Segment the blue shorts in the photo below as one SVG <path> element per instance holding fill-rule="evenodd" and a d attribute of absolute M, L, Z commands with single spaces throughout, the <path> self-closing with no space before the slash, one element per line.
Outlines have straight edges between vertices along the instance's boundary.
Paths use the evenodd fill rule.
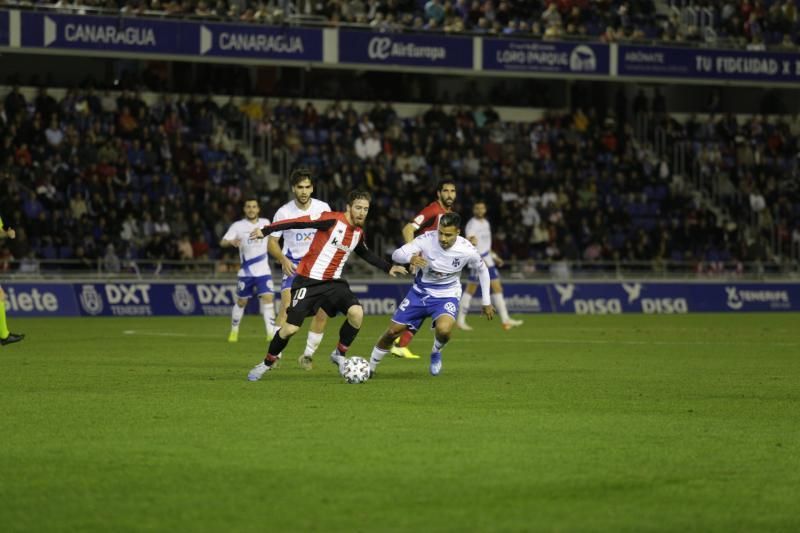
<path fill-rule="evenodd" d="M 488 267 L 491 282 L 500 278 L 498 270 L 496 266 Z M 468 281 L 477 284 L 479 281 L 477 273 L 474 269 L 470 269 L 469 278 L 468 276 Z"/>
<path fill-rule="evenodd" d="M 254 293 L 259 296 L 271 293 L 272 291 L 272 280 L 271 276 L 259 276 L 255 277 L 239 277 L 237 284 L 237 298 L 250 298 Z"/>
<path fill-rule="evenodd" d="M 412 288 L 393 315 L 392 320 L 397 323 L 407 325 L 411 331 L 418 331 L 424 321 L 428 317 L 432 317 L 434 325 L 437 318 L 443 315 L 449 315 L 455 319 L 457 315 L 459 304 L 459 299 L 455 297 L 438 298 L 417 292 Z"/>

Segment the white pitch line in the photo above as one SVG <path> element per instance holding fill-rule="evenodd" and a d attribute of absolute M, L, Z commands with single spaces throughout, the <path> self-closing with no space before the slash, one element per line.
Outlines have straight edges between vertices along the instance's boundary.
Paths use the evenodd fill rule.
<path fill-rule="evenodd" d="M 761 346 L 767 345 L 793 347 L 799 346 L 799 343 L 783 342 L 749 341 L 729 341 L 725 340 L 715 341 L 636 341 L 614 340 L 576 339 L 535 339 L 527 338 L 525 339 L 470 339 L 470 342 L 485 343 L 509 343 L 513 344 L 522 343 L 563 344 L 590 344 L 607 345 L 611 344 L 620 345 L 657 345 L 672 346 L 676 345 L 687 346 L 713 346 L 723 344 L 733 345 L 746 344 L 760 345 Z"/>
<path fill-rule="evenodd" d="M 163 332 L 151 332 L 131 330 L 126 330 L 121 333 L 127 335 L 148 336 L 171 337 L 189 337 L 190 335 L 185 333 Z M 209 335 L 191 335 L 193 337 L 198 337 L 202 336 L 207 337 L 214 337 Z"/>

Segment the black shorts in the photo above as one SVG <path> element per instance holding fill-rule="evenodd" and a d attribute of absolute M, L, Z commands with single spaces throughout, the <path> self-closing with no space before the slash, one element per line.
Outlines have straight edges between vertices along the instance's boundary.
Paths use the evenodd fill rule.
<path fill-rule="evenodd" d="M 347 282 L 342 279 L 320 281 L 297 275 L 292 283 L 290 304 L 287 310 L 287 323 L 300 327 L 306 317 L 315 315 L 322 308 L 328 316 L 332 317 L 339 313 L 346 314 L 348 309 L 354 305 L 360 305 L 358 298 L 353 294 Z"/>

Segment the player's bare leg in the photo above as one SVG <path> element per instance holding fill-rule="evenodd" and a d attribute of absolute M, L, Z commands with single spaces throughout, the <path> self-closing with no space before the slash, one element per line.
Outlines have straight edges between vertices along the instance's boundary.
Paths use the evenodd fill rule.
<path fill-rule="evenodd" d="M 441 353 L 445 346 L 450 341 L 451 333 L 456 321 L 452 316 L 444 314 L 436 318 L 435 324 L 434 341 L 432 348 L 430 359 L 430 371 L 431 375 L 436 376 L 440 374 L 442 367 L 442 357 Z"/>
<path fill-rule="evenodd" d="M 238 337 L 239 327 L 244 315 L 248 299 L 244 298 L 238 298 L 234 304 L 232 309 L 231 320 L 231 329 L 229 334 L 228 341 L 232 343 L 238 342 Z"/>
<path fill-rule="evenodd" d="M 511 318 L 508 313 L 503 293 L 503 289 L 499 279 L 491 280 L 491 296 L 492 302 L 497 311 L 500 316 L 503 329 L 506 330 L 519 326 L 523 324 L 523 320 L 516 320 Z"/>
<path fill-rule="evenodd" d="M 374 347 L 370 359 L 370 370 L 374 373 L 378 365 L 381 361 L 390 351 L 394 347 L 394 343 L 402 334 L 408 330 L 408 325 L 391 322 L 389 326 L 381 336 Z"/>
<path fill-rule="evenodd" d="M 363 322 L 363 307 L 360 305 L 353 305 L 348 308 L 346 319 L 342 325 L 339 332 L 339 339 L 336 349 L 332 352 L 330 357 L 333 364 L 340 368 L 345 359 L 346 352 L 354 341 L 360 329 Z"/>
<path fill-rule="evenodd" d="M 276 316 L 275 325 L 276 323 L 276 329 L 280 329 L 286 321 L 287 315 L 286 309 L 287 310 L 291 302 L 291 291 L 290 287 L 285 289 L 281 290 L 281 303 L 279 311 Z"/>
<path fill-rule="evenodd" d="M 260 310 L 264 320 L 267 337 L 267 341 L 271 341 L 274 336 L 275 328 L 275 314 L 274 297 L 271 291 L 260 296 Z"/>
<path fill-rule="evenodd" d="M 459 311 L 457 321 L 457 325 L 461 330 L 469 331 L 474 329 L 466 323 L 466 317 L 473 297 L 477 289 L 477 284 L 469 281 L 462 295 L 459 305 Z"/>
<path fill-rule="evenodd" d="M 322 341 L 324 334 L 324 330 L 327 324 L 328 316 L 321 308 L 314 317 L 310 326 L 307 338 L 305 351 L 298 359 L 299 366 L 308 371 L 312 370 L 313 366 L 313 356 Z"/>

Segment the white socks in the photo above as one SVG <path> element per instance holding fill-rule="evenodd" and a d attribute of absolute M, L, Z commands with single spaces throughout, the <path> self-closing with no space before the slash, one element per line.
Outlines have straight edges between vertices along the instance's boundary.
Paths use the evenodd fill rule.
<path fill-rule="evenodd" d="M 389 349 L 385 350 L 381 349 L 376 345 L 373 349 L 369 362 L 371 371 L 374 371 L 383 358 L 385 356 L 389 353 Z"/>
<path fill-rule="evenodd" d="M 308 333 L 306 347 L 303 355 L 308 357 L 312 357 L 320 344 L 323 338 L 324 333 L 316 333 L 309 331 Z"/>
<path fill-rule="evenodd" d="M 275 333 L 275 308 L 274 303 L 261 303 L 261 311 L 264 320 L 267 333 L 268 337 L 273 337 Z"/>
<path fill-rule="evenodd" d="M 491 299 L 494 306 L 497 310 L 500 316 L 502 323 L 508 323 L 510 319 L 507 309 L 504 297 L 502 293 L 491 293 Z"/>
<path fill-rule="evenodd" d="M 231 325 L 231 329 L 234 331 L 238 331 L 240 323 L 245 312 L 245 308 L 239 306 L 235 303 L 232 308 Z"/>
<path fill-rule="evenodd" d="M 472 294 L 464 291 L 460 300 L 458 316 L 457 320 L 458 324 L 465 324 L 466 316 L 468 313 L 469 308 L 471 304 Z"/>

